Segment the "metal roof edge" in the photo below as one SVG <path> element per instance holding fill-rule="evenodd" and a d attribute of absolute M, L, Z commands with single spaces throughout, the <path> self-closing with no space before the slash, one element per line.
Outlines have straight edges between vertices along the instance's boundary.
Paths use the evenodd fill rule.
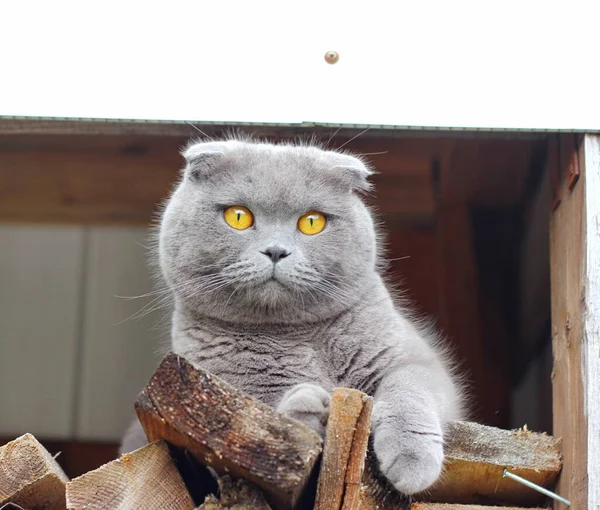
<path fill-rule="evenodd" d="M 303 130 L 312 129 L 332 129 L 367 130 L 395 132 L 402 131 L 408 132 L 491 133 L 600 133 L 600 129 L 533 128 L 433 126 L 372 124 L 329 123 L 306 121 L 294 123 L 219 121 L 184 120 L 144 119 L 65 117 L 20 116 L 0 115 L 0 134 L 15 133 L 40 133 L 45 131 L 42 126 L 56 128 L 70 126 L 73 131 L 76 125 L 103 126 L 119 126 L 123 132 L 135 132 L 136 127 L 154 127 L 157 131 L 162 132 L 163 128 L 176 127 L 178 132 L 188 131 L 198 126 L 212 126 L 220 128 L 251 127 L 262 128 L 282 128 Z M 60 129 L 48 129 L 53 132 L 60 132 Z M 82 134 L 89 133 L 89 130 L 82 130 Z M 37 124 L 38 129 L 30 129 Z M 9 129 L 14 122 L 14 129 Z"/>

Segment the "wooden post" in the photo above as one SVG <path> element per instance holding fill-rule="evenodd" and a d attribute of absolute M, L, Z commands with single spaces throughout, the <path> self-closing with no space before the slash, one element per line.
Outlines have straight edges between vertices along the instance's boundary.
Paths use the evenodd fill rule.
<path fill-rule="evenodd" d="M 117 509 L 138 510 L 157 508 L 172 510 L 193 510 L 195 506 L 190 497 L 172 458 L 166 443 L 162 441 L 147 445 L 101 467 L 72 480 L 66 486 L 66 500 L 68 510 L 113 510 Z"/>
<path fill-rule="evenodd" d="M 600 136 L 587 134 L 580 139 L 576 150 L 567 138 L 575 135 L 563 135 L 556 145 L 562 149 L 549 154 L 549 164 L 558 162 L 562 177 L 559 189 L 560 202 L 551 215 L 550 226 L 551 289 L 552 295 L 552 330 L 554 365 L 552 377 L 553 389 L 553 414 L 554 434 L 563 438 L 564 465 L 557 491 L 572 502 L 574 508 L 595 510 L 600 507 Z M 579 168 L 579 179 L 573 176 L 574 164 Z"/>
<path fill-rule="evenodd" d="M 65 510 L 65 485 L 68 479 L 58 464 L 42 445 L 30 434 L 26 434 L 0 448 L 0 505 L 7 503 L 13 503 L 27 509 L 40 508 L 47 510 Z"/>
<path fill-rule="evenodd" d="M 316 433 L 301 423 L 282 416 L 269 406 L 255 399 L 205 371 L 195 368 L 181 357 L 171 354 L 165 358 L 136 402 L 138 417 L 150 441 L 164 439 L 177 446 L 185 448 L 202 463 L 212 467 L 219 474 L 243 478 L 257 485 L 272 506 L 290 508 L 298 502 L 321 453 L 321 439 Z"/>
<path fill-rule="evenodd" d="M 356 510 L 359 504 L 360 489 L 369 439 L 372 407 L 372 398 L 357 390 L 342 388 L 338 388 L 333 391 L 330 408 L 330 415 L 328 421 L 316 499 L 315 510 Z"/>

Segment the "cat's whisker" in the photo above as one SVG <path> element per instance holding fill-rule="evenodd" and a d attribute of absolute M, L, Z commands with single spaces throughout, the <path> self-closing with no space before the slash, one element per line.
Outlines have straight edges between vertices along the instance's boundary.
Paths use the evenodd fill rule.
<path fill-rule="evenodd" d="M 331 135 L 325 144 L 325 148 L 329 146 L 329 144 L 337 134 L 342 128 L 340 125 Z"/>
<path fill-rule="evenodd" d="M 196 126 L 191 122 L 187 121 L 187 125 L 188 124 L 193 128 L 200 133 L 205 137 L 212 141 L 215 139 L 208 135 L 199 128 Z"/>
<path fill-rule="evenodd" d="M 341 150 L 344 147 L 370 130 L 372 128 L 366 128 L 340 146 L 340 147 L 337 148 L 337 150 Z"/>

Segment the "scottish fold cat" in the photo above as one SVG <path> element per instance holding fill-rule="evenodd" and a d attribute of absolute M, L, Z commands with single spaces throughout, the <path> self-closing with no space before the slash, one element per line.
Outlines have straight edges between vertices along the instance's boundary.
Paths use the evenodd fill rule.
<path fill-rule="evenodd" d="M 355 387 L 373 396 L 372 439 L 380 470 L 399 491 L 410 495 L 432 486 L 442 471 L 445 423 L 462 417 L 461 389 L 436 335 L 413 318 L 390 293 L 380 274 L 380 248 L 373 216 L 360 197 L 369 188 L 370 168 L 358 157 L 309 145 L 281 145 L 234 140 L 193 143 L 183 153 L 187 166 L 161 217 L 159 240 L 159 260 L 162 274 L 173 295 L 172 350 L 322 434 L 328 417 L 330 394 L 335 386 Z M 139 425 L 134 425 L 124 440 L 123 451 L 131 450 L 144 440 Z"/>

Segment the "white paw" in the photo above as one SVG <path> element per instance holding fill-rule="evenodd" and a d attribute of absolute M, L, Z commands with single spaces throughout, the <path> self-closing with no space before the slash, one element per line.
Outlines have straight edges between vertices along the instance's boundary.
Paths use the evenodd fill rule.
<path fill-rule="evenodd" d="M 412 424 L 385 411 L 385 404 L 379 407 L 376 403 L 373 413 L 373 447 L 380 466 L 381 471 L 397 490 L 404 494 L 414 494 L 422 491 L 433 485 L 440 476 L 444 459 L 442 433 L 438 423 L 425 424 L 421 423 Z"/>
<path fill-rule="evenodd" d="M 329 393 L 320 386 L 309 383 L 303 383 L 295 386 L 286 392 L 277 408 L 278 412 L 303 423 L 315 431 L 322 437 L 324 437 L 329 411 L 331 397 Z"/>

